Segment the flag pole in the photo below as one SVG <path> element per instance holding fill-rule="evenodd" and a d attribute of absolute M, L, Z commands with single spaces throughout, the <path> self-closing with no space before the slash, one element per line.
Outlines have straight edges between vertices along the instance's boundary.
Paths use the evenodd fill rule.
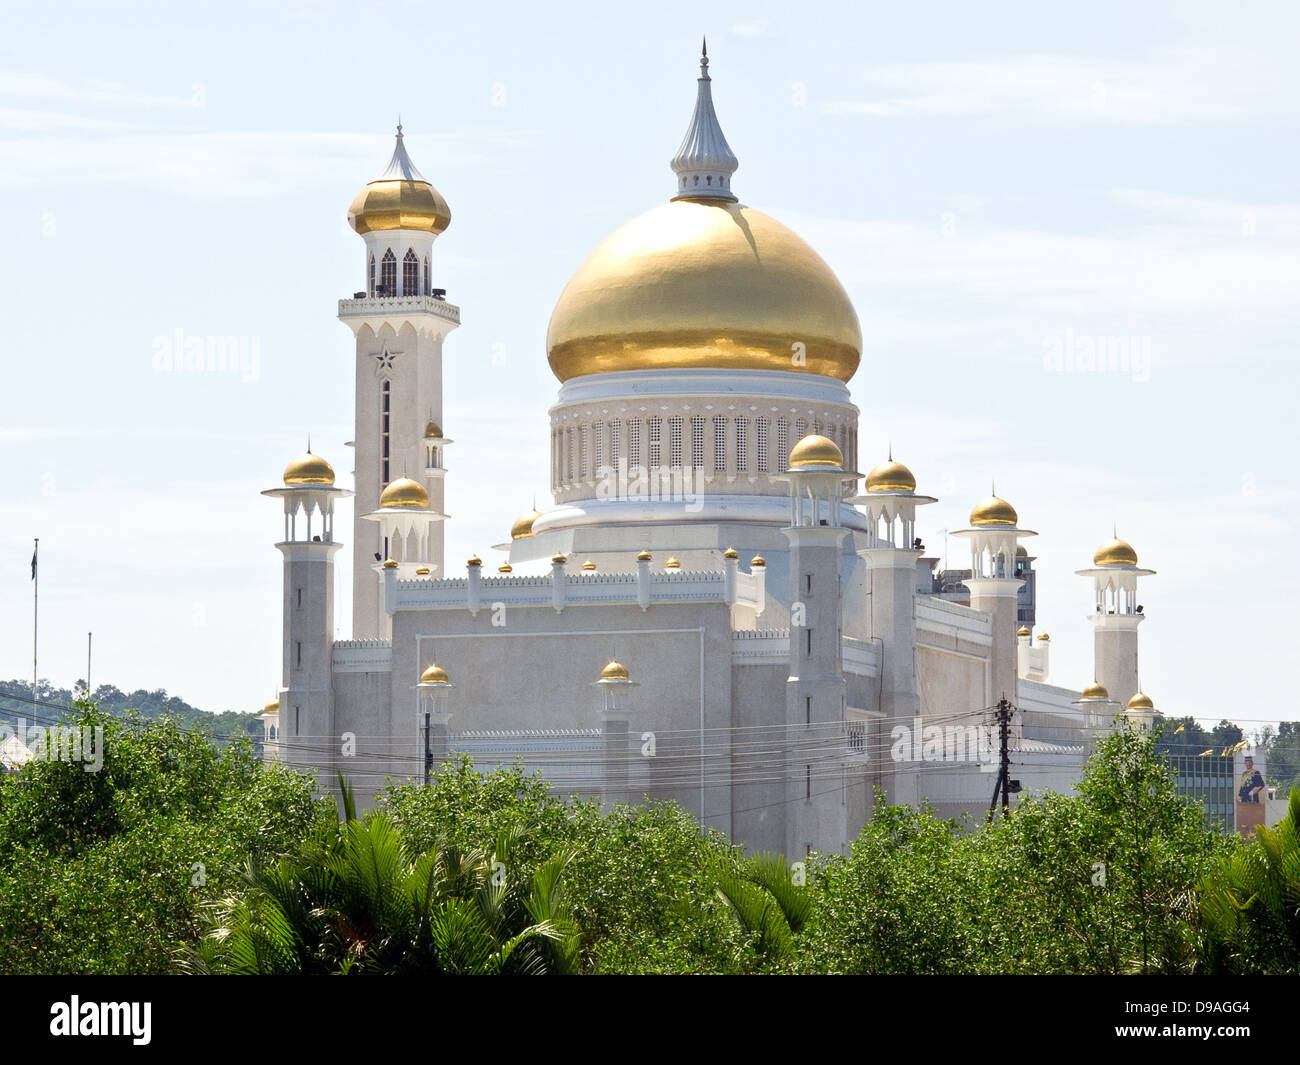
<path fill-rule="evenodd" d="M 38 566 L 38 554 L 39 538 L 34 538 L 34 549 L 32 561 L 32 578 L 34 583 L 33 646 L 33 702 L 39 702 L 37 664 L 38 642 L 38 597 L 39 589 Z"/>
<path fill-rule="evenodd" d="M 86 699 L 89 699 L 92 690 L 91 683 L 91 662 L 92 650 L 93 632 L 88 632 L 87 667 L 86 687 L 87 691 Z"/>

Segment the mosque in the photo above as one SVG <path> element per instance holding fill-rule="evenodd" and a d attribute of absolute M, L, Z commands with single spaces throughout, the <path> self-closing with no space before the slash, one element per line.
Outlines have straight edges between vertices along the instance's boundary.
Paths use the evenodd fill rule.
<path fill-rule="evenodd" d="M 339 317 L 356 338 L 354 488 L 340 487 L 330 462 L 308 450 L 285 467 L 282 485 L 262 493 L 283 501 L 283 669 L 278 698 L 264 710 L 267 757 L 316 772 L 324 791 L 344 772 L 367 804 L 387 781 L 416 781 L 443 760 L 467 751 L 482 768 L 517 760 L 542 771 L 557 791 L 617 802 L 671 798 L 739 842 L 793 856 L 842 850 L 869 817 L 877 787 L 894 803 L 931 802 L 942 816 L 984 815 L 1001 761 L 993 711 L 1006 699 L 1011 770 L 1020 787 L 1070 790 L 1091 743 L 1120 713 L 1149 727 L 1158 713 L 1138 684 L 1138 578 L 1152 574 L 1123 539 L 1108 539 L 1080 575 L 1090 579 L 1096 674 L 1081 691 L 1049 683 L 1049 636 L 1034 633 L 1034 563 L 1017 509 L 994 494 L 975 503 L 969 517 L 970 569 L 940 571 L 919 537 L 918 509 L 935 501 L 892 453 L 858 473 L 858 411 L 848 390 L 862 353 L 859 319 L 842 285 L 816 251 L 779 221 L 739 202 L 732 183 L 738 164 L 715 115 L 707 53 L 701 58 L 695 110 L 674 158 L 668 200 L 615 231 L 578 267 L 556 302 L 547 333 L 548 360 L 560 386 L 550 413 L 551 506 L 520 515 L 492 563 L 444 558 L 444 487 L 453 443 L 443 419 L 442 350 L 461 313 L 433 283 L 436 239 L 451 223 L 449 204 L 410 161 L 399 126 L 391 161 L 353 200 L 347 218 L 364 245 L 364 290 L 339 301 Z M 334 639 L 335 506 L 353 497 L 352 640 Z"/>

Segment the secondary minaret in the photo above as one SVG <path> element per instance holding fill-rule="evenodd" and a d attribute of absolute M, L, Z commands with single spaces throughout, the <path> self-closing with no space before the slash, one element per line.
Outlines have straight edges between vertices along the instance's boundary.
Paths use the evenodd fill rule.
<path fill-rule="evenodd" d="M 888 737 L 895 725 L 913 729 L 921 710 L 916 672 L 916 622 L 915 607 L 917 559 L 921 556 L 915 533 L 915 507 L 937 501 L 932 497 L 917 495 L 915 477 L 906 466 L 892 459 L 892 448 L 888 460 L 875 466 L 865 478 L 866 493 L 852 501 L 865 507 L 873 539 L 870 546 L 857 553 L 868 561 L 871 637 L 882 640 L 880 703 L 883 734 Z M 918 766 L 897 764 L 881 775 L 890 804 L 916 805 L 920 800 Z M 887 746 L 877 740 L 876 750 Z"/>
<path fill-rule="evenodd" d="M 1096 611 L 1088 617 L 1094 628 L 1095 679 L 1106 687 L 1112 699 L 1124 705 L 1139 692 L 1138 627 L 1144 618 L 1143 607 L 1138 603 L 1137 588 L 1138 577 L 1154 575 L 1155 571 L 1138 567 L 1138 555 L 1130 544 L 1115 535 L 1096 550 L 1091 568 L 1076 571 L 1079 575 L 1093 578 Z"/>
<path fill-rule="evenodd" d="M 837 853 L 845 839 L 847 821 L 844 788 L 845 734 L 845 686 L 842 658 L 842 543 L 849 531 L 840 524 L 845 485 L 857 477 L 845 470 L 842 452 L 831 439 L 813 434 L 799 441 L 791 451 L 784 479 L 790 484 L 791 526 L 782 530 L 790 543 L 789 566 L 791 613 L 785 728 L 786 824 L 785 853 L 791 861 L 804 859 L 810 850 Z"/>
<path fill-rule="evenodd" d="M 339 303 L 339 318 L 353 330 L 356 339 L 354 564 L 353 569 L 353 638 L 385 638 L 389 627 L 382 603 L 382 561 L 399 556 L 385 540 L 387 527 L 369 517 L 381 509 L 381 494 L 398 479 L 416 480 L 427 498 L 424 509 L 436 518 L 422 531 L 421 564 L 440 576 L 443 568 L 443 448 L 451 442 L 442 433 L 442 347 L 444 338 L 459 325 L 459 308 L 444 300 L 445 290 L 433 286 L 432 245 L 452 219 L 445 199 L 411 163 L 398 125 L 395 148 L 387 168 L 358 194 L 348 211 L 348 222 L 364 240 L 366 289 Z"/>
<path fill-rule="evenodd" d="M 353 493 L 334 486 L 335 472 L 328 462 L 308 449 L 285 468 L 282 487 L 263 491 L 263 495 L 283 499 L 284 539 L 276 545 L 284 559 L 282 677 L 276 723 L 279 761 L 302 768 L 316 767 L 322 788 L 330 786 L 334 752 L 338 750 L 333 718 L 331 666 L 334 625 L 334 584 L 333 557 L 342 545 L 334 540 L 334 513 L 336 501 Z"/>
<path fill-rule="evenodd" d="M 1018 700 L 1018 593 L 1024 581 L 1016 575 L 1016 558 L 1019 539 L 1037 534 L 1018 527 L 1018 514 L 1010 503 L 992 493 L 976 504 L 970 515 L 971 527 L 953 534 L 970 541 L 972 576 L 964 582 L 971 592 L 970 608 L 991 615 L 992 624 L 987 693 L 988 705 L 995 705 L 1004 697 L 1014 705 Z"/>

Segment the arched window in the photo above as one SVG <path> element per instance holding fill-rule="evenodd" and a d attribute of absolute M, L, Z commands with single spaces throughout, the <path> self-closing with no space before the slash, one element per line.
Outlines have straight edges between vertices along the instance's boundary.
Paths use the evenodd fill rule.
<path fill-rule="evenodd" d="M 669 419 L 670 429 L 670 466 L 674 469 L 682 468 L 683 450 L 683 419 L 679 416 L 674 416 Z"/>
<path fill-rule="evenodd" d="M 424 281 L 423 294 L 427 296 L 431 295 L 432 288 L 431 283 L 431 266 L 430 257 L 426 255 L 424 262 Z"/>
<path fill-rule="evenodd" d="M 715 416 L 713 420 L 714 428 L 714 471 L 725 472 L 727 468 L 726 451 L 726 430 L 727 420 L 725 416 Z"/>
<path fill-rule="evenodd" d="M 638 471 L 641 466 L 641 422 L 639 418 L 629 419 L 628 426 L 629 445 L 628 462 L 629 471 Z"/>
<path fill-rule="evenodd" d="M 756 421 L 756 443 L 757 471 L 761 473 L 769 473 L 768 438 L 769 420 L 765 417 L 759 417 Z"/>
<path fill-rule="evenodd" d="M 744 417 L 737 417 L 735 421 L 736 441 L 736 468 L 738 472 L 748 472 L 748 419 Z"/>
<path fill-rule="evenodd" d="M 705 443 L 705 418 L 701 416 L 692 416 L 691 421 L 691 447 L 692 465 L 699 470 L 704 469 Z"/>
<path fill-rule="evenodd" d="M 594 422 L 592 426 L 593 444 L 593 460 L 595 476 L 599 477 L 604 466 L 604 424 L 599 420 Z"/>
<path fill-rule="evenodd" d="M 376 262 L 373 252 L 369 257 L 368 293 L 372 298 L 375 294 L 376 276 Z"/>
<path fill-rule="evenodd" d="M 611 467 L 618 468 L 621 452 L 621 435 L 622 423 L 616 419 L 609 423 L 609 460 Z"/>
<path fill-rule="evenodd" d="M 381 261 L 379 296 L 396 296 L 396 258 L 391 248 L 385 251 Z"/>
<path fill-rule="evenodd" d="M 589 439 L 589 425 L 585 422 L 579 425 L 579 478 L 585 481 L 590 475 L 590 467 L 591 455 Z"/>
<path fill-rule="evenodd" d="M 658 469 L 661 465 L 662 421 L 659 416 L 651 416 L 648 422 L 649 434 L 649 460 L 648 464 L 651 469 Z"/>
<path fill-rule="evenodd" d="M 419 260 L 413 250 L 408 249 L 403 262 L 403 296 L 410 296 L 417 295 L 420 290 L 419 278 L 420 272 Z"/>
<path fill-rule="evenodd" d="M 390 380 L 383 380 L 381 388 L 381 483 L 385 487 L 390 482 L 390 441 L 391 419 L 391 384 Z"/>

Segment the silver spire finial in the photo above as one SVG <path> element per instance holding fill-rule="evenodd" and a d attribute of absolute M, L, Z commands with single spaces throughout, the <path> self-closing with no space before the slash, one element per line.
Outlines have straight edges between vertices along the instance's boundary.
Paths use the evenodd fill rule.
<path fill-rule="evenodd" d="M 739 165 L 722 132 L 714 108 L 711 93 L 711 79 L 708 73 L 707 41 L 703 40 L 699 74 L 697 81 L 697 99 L 690 126 L 670 165 L 678 178 L 675 199 L 736 202 L 736 198 L 731 189 L 731 177 Z"/>

